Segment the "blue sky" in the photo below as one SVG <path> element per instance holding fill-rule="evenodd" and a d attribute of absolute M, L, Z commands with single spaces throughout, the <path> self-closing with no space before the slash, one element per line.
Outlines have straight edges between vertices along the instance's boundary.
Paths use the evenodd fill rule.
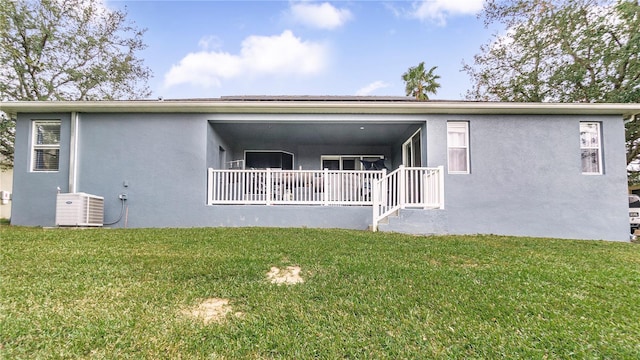
<path fill-rule="evenodd" d="M 108 8 L 127 8 L 129 18 L 137 27 L 148 29 L 143 39 L 149 47 L 140 54 L 155 75 L 150 81 L 153 97 L 176 98 L 201 98 L 234 95 L 364 95 L 405 96 L 401 75 L 410 67 L 424 61 L 427 69 L 436 65 L 442 87 L 432 99 L 461 100 L 471 84 L 468 75 L 461 71 L 463 60 L 470 64 L 481 46 L 490 40 L 492 34 L 475 15 L 481 10 L 483 0 L 369 1 L 139 1 L 105 0 Z"/>

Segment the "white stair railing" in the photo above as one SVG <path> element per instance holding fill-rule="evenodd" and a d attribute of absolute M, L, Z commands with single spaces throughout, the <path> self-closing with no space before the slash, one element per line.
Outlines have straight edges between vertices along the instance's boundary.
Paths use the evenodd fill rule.
<path fill-rule="evenodd" d="M 399 168 L 377 181 L 373 182 L 372 194 L 373 206 L 373 219 L 372 230 L 377 231 L 379 223 L 388 217 L 401 209 L 409 207 L 414 208 L 434 209 L 435 208 L 444 208 L 444 169 L 442 166 L 434 168 L 408 167 L 400 166 Z"/>

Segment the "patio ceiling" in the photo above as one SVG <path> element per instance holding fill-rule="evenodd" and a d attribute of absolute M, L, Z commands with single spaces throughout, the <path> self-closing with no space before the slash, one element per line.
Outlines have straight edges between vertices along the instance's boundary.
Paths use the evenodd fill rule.
<path fill-rule="evenodd" d="M 285 143 L 287 144 L 296 143 L 312 145 L 345 145 L 368 146 L 387 146 L 405 141 L 412 132 L 418 129 L 421 125 L 402 123 L 398 124 L 360 123 L 303 123 L 211 123 L 212 128 L 225 140 L 242 147 L 254 147 L 263 144 Z"/>

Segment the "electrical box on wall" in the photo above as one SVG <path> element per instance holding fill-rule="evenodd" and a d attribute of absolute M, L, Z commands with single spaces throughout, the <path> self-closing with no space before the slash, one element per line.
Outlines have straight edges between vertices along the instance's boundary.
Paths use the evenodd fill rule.
<path fill-rule="evenodd" d="M 57 195 L 56 210 L 56 226 L 103 226 L 104 216 L 104 198 L 99 196 L 83 193 L 60 193 Z"/>
<path fill-rule="evenodd" d="M 11 196 L 11 193 L 7 191 L 0 191 L 0 204 L 4 205 L 8 204 Z"/>

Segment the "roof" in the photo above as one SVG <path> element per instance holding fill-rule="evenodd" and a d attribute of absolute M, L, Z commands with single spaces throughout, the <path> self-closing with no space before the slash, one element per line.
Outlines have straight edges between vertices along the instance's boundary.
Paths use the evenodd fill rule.
<path fill-rule="evenodd" d="M 305 101 L 314 101 L 318 102 L 327 101 L 354 102 L 417 102 L 414 98 L 409 97 L 387 96 L 315 96 L 311 95 L 301 96 L 290 96 L 284 95 L 278 96 L 256 95 L 246 95 L 242 96 L 224 96 L 219 99 L 222 101 L 298 101 L 296 102 Z"/>
<path fill-rule="evenodd" d="M 46 113 L 69 112 L 100 113 L 281 113 L 334 114 L 517 114 L 564 114 L 587 115 L 617 115 L 625 117 L 640 114 L 640 103 L 536 103 L 455 101 L 419 101 L 406 97 L 346 96 L 228 96 L 214 99 L 179 99 L 92 101 L 20 101 L 0 103 L 0 109 L 13 117 L 20 113 Z"/>

